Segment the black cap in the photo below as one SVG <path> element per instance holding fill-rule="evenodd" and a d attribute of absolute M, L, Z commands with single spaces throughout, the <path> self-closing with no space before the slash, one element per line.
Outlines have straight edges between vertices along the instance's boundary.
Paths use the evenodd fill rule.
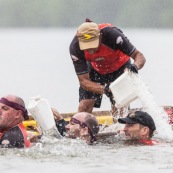
<path fill-rule="evenodd" d="M 153 118 L 146 112 L 141 111 L 137 111 L 129 114 L 128 115 L 126 118 L 119 118 L 118 121 L 119 123 L 124 124 L 128 123 L 129 124 L 134 124 L 138 123 L 143 125 L 146 126 L 153 131 L 156 130 L 155 124 Z"/>

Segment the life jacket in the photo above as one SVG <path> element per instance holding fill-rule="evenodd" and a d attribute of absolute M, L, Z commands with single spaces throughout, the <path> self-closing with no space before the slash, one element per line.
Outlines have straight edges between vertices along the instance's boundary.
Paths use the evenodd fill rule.
<path fill-rule="evenodd" d="M 4 134 L 5 133 L 0 133 L 0 140 L 1 138 Z"/>
<path fill-rule="evenodd" d="M 24 141 L 25 148 L 26 147 L 30 147 L 31 146 L 31 142 L 30 141 L 26 130 L 23 124 L 24 123 L 21 123 L 18 125 L 23 135 Z"/>
<path fill-rule="evenodd" d="M 31 142 L 30 141 L 26 130 L 23 124 L 21 123 L 17 125 L 19 128 L 21 130 L 24 141 L 24 146 L 26 147 L 30 147 L 31 146 Z M 1 140 L 2 136 L 7 132 L 5 131 L 3 132 L 1 132 L 0 134 L 0 138 Z M 15 138 L 15 137 L 14 136 L 14 138 Z"/>
<path fill-rule="evenodd" d="M 102 74 L 106 74 L 111 73 L 118 70 L 121 67 L 130 59 L 130 57 L 119 50 L 114 50 L 111 48 L 101 43 L 99 46 L 99 49 L 93 54 L 91 54 L 85 50 L 84 52 L 86 60 L 90 62 L 92 66 L 98 73 Z M 104 23 L 103 24 L 99 24 L 99 28 L 100 30 L 106 27 L 108 27 L 112 26 L 112 24 Z"/>

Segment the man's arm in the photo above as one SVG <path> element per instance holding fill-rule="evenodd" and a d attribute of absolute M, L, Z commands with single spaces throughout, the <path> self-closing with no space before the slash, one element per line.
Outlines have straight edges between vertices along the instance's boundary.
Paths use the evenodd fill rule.
<path fill-rule="evenodd" d="M 124 53 L 125 54 L 129 56 L 134 60 L 134 64 L 137 66 L 138 70 L 142 68 L 144 65 L 146 61 L 146 60 L 142 53 L 138 51 L 135 47 L 123 33 L 121 30 L 115 27 L 108 27 L 103 30 L 106 34 L 108 39 L 106 40 L 109 40 L 105 43 L 109 44 L 107 45 L 113 49 L 118 49 Z"/>
<path fill-rule="evenodd" d="M 134 61 L 134 64 L 137 66 L 138 70 L 142 68 L 144 65 L 146 61 L 146 60 L 142 53 L 140 52 L 136 49 L 132 54 L 131 57 Z"/>
<path fill-rule="evenodd" d="M 54 108 L 51 108 L 53 113 L 56 125 L 56 126 L 58 130 L 61 135 L 61 136 L 65 136 L 66 130 L 65 125 L 66 127 L 67 123 L 63 118 L 59 112 Z"/>
<path fill-rule="evenodd" d="M 100 94 L 104 94 L 104 86 L 90 80 L 89 77 L 89 73 L 85 73 L 87 74 L 78 75 L 79 82 L 81 87 L 85 90 L 96 93 Z"/>

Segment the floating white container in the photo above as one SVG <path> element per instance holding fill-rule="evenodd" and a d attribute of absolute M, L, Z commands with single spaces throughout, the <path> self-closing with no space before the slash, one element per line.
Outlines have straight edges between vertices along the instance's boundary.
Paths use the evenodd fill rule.
<path fill-rule="evenodd" d="M 114 98 L 116 102 L 116 106 L 119 108 L 121 107 L 128 106 L 130 103 L 138 98 L 137 91 L 137 89 L 134 84 L 132 77 L 133 74 L 128 72 L 129 71 L 125 71 L 122 75 L 113 82 L 110 85 L 110 89 L 113 94 Z"/>
<path fill-rule="evenodd" d="M 28 107 L 28 110 L 37 122 L 43 131 L 46 131 L 52 129 L 54 126 L 55 128 L 55 122 L 54 118 L 53 113 L 49 104 L 48 100 L 37 97 L 32 97 L 30 100 Z"/>

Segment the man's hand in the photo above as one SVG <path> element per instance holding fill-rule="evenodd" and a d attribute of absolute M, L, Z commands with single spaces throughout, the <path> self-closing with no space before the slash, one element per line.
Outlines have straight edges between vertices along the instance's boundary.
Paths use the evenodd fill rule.
<path fill-rule="evenodd" d="M 104 93 L 105 93 L 107 97 L 113 97 L 113 95 L 109 87 L 110 85 L 111 84 L 106 84 L 104 88 Z"/>
<path fill-rule="evenodd" d="M 55 108 L 51 108 L 54 116 L 55 121 L 59 121 L 60 120 L 64 118 L 60 115 L 60 114 Z"/>
<path fill-rule="evenodd" d="M 128 69 L 133 72 L 138 74 L 138 69 L 136 65 L 134 64 L 129 64 L 125 67 Z"/>
<path fill-rule="evenodd" d="M 113 95 L 109 87 L 110 85 L 111 84 L 107 84 L 104 88 L 104 92 L 108 98 L 109 98 L 112 105 L 115 105 L 115 101 L 113 97 Z"/>

